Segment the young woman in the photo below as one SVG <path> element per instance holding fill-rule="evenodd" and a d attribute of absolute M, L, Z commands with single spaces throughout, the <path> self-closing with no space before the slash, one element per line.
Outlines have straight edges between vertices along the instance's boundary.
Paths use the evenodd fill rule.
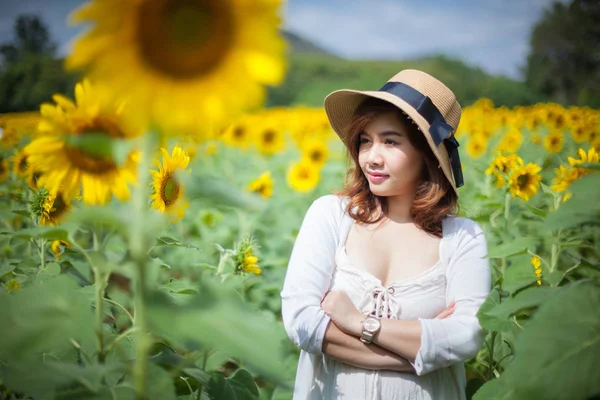
<path fill-rule="evenodd" d="M 325 108 L 332 126 L 346 146 L 353 163 L 344 189 L 338 193 L 319 197 L 308 209 L 293 248 L 282 292 L 282 317 L 288 336 L 301 349 L 293 399 L 464 399 L 466 381 L 463 361 L 476 355 L 483 343 L 484 333 L 475 314 L 492 289 L 486 241 L 481 227 L 470 219 L 456 216 L 459 188 L 464 182 L 454 134 L 460 119 L 461 109 L 452 92 L 438 80 L 421 71 L 405 70 L 395 75 L 378 91 L 338 90 L 326 97 Z"/>

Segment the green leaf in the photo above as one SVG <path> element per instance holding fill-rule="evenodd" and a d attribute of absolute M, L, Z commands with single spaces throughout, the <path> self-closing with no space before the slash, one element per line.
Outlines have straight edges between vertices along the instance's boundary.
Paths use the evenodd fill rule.
<path fill-rule="evenodd" d="M 217 208 L 225 206 L 241 208 L 248 210 L 257 210 L 265 207 L 266 203 L 258 197 L 247 192 L 238 189 L 232 186 L 229 182 L 225 181 L 221 178 L 205 175 L 195 176 L 193 183 L 187 186 L 187 195 L 192 200 L 201 200 Z"/>
<path fill-rule="evenodd" d="M 531 265 L 528 254 L 517 256 L 512 259 L 504 274 L 503 289 L 508 292 L 513 293 L 523 288 L 536 282 L 538 278 L 536 277 L 534 267 Z"/>
<path fill-rule="evenodd" d="M 229 285 L 211 281 L 207 276 L 202 281 L 198 294 L 189 294 L 182 298 L 175 299 L 160 291 L 150 294 L 148 298 L 148 313 L 153 332 L 171 342 L 179 342 L 180 345 L 188 347 L 194 343 L 210 348 L 219 349 L 233 357 L 243 360 L 265 375 L 278 379 L 282 379 L 280 364 L 283 357 L 281 345 L 287 341 L 282 329 L 275 323 L 268 320 L 259 312 L 242 301 L 235 289 Z"/>
<path fill-rule="evenodd" d="M 243 369 L 239 369 L 231 378 L 224 378 L 223 374 L 216 372 L 211 374 L 211 378 L 208 384 L 207 391 L 210 397 L 214 399 L 247 400 L 253 400 L 258 399 L 259 392 L 255 382 L 251 375 Z"/>
<path fill-rule="evenodd" d="M 163 236 L 156 239 L 156 246 L 171 246 L 188 248 L 197 250 L 201 250 L 199 247 L 182 243 L 176 239 L 173 238 L 168 236 Z"/>
<path fill-rule="evenodd" d="M 475 394 L 472 398 L 472 400 L 513 400 L 512 394 L 513 395 L 511 388 L 506 386 L 506 383 L 501 376 L 500 378 L 494 379 L 485 383 Z"/>
<path fill-rule="evenodd" d="M 514 388 L 516 394 L 528 395 L 535 393 L 535 397 L 543 399 L 586 399 L 600 393 L 600 382 L 597 375 L 597 361 L 600 357 L 600 291 L 596 285 L 585 282 L 580 282 L 563 288 L 544 302 L 517 339 L 515 349 L 516 356 L 505 371 L 507 387 Z"/>
<path fill-rule="evenodd" d="M 93 326 L 93 314 L 86 299 L 77 292 L 78 286 L 70 277 L 62 275 L 46 279 L 43 284 L 29 286 L 10 294 L 0 291 L 0 322 L 11 329 L 3 329 L 0 338 L 0 359 L 9 363 L 37 357 L 42 351 L 68 349 L 72 352 L 73 348 L 69 340 L 71 338 L 79 338 Z"/>
<path fill-rule="evenodd" d="M 506 318 L 499 317 L 490 313 L 500 304 L 499 296 L 499 292 L 497 288 L 494 288 L 481 306 L 477 314 L 479 320 L 482 327 L 489 330 L 502 332 L 511 330 L 512 322 L 507 320 Z"/>
<path fill-rule="evenodd" d="M 539 287 L 536 286 L 523 290 L 513 297 L 505 299 L 498 305 L 491 310 L 487 311 L 487 315 L 501 319 L 506 319 L 506 320 L 519 311 L 526 308 L 536 307 L 538 306 L 548 299 L 548 297 L 556 294 L 561 289 L 552 288 L 543 286 Z"/>
<path fill-rule="evenodd" d="M 16 268 L 16 265 L 15 265 L 11 263 L 5 263 L 4 265 L 0 266 L 0 278 L 1 278 L 11 272 Z"/>
<path fill-rule="evenodd" d="M 50 240 L 61 240 L 68 241 L 68 232 L 64 229 L 54 227 L 50 226 L 40 226 L 42 227 L 31 228 L 18 230 L 13 232 L 7 231 L 0 232 L 0 234 L 10 234 L 15 237 L 23 239 L 44 238 Z"/>
<path fill-rule="evenodd" d="M 600 202 L 592 199 L 600 199 L 600 173 L 590 173 L 575 181 L 568 190 L 574 194 L 568 201 L 562 202 L 557 210 L 548 214 L 543 227 L 548 230 L 555 230 L 574 227 L 586 223 L 593 222 L 600 223 Z"/>
<path fill-rule="evenodd" d="M 115 161 L 116 164 L 121 165 L 126 161 L 128 155 L 133 149 L 133 141 L 129 140 L 111 138 L 107 132 L 90 132 L 83 135 L 68 135 L 64 136 L 65 142 L 68 146 L 74 147 L 87 154 L 93 157 L 101 158 Z"/>
<path fill-rule="evenodd" d="M 543 219 L 544 217 L 545 219 L 549 211 L 541 209 L 527 204 L 527 207 L 529 211 L 530 211 L 535 215 Z"/>
<path fill-rule="evenodd" d="M 510 242 L 494 246 L 491 246 L 490 250 L 488 251 L 487 258 L 505 258 L 525 253 L 527 249 L 535 246 L 539 240 L 539 239 L 532 237 L 521 237 Z"/>
<path fill-rule="evenodd" d="M 49 275 L 54 276 L 59 275 L 61 271 L 61 269 L 60 264 L 59 264 L 55 262 L 51 262 L 45 265 L 45 269 Z"/>

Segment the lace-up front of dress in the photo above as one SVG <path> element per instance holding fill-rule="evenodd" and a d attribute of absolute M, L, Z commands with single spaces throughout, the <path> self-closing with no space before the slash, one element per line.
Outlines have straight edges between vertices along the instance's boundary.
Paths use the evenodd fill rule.
<path fill-rule="evenodd" d="M 366 270 L 352 264 L 347 254 L 345 245 L 341 245 L 336 252 L 335 258 L 336 264 L 331 290 L 344 290 L 360 312 L 380 318 L 415 320 L 420 317 L 425 318 L 433 318 L 445 308 L 446 278 L 441 260 L 423 272 L 411 278 L 392 282 L 385 287 L 380 280 Z M 447 368 L 434 371 L 430 374 L 419 376 L 413 373 L 407 373 L 385 370 L 368 370 L 356 367 L 325 357 L 315 377 L 315 382 L 311 391 L 310 399 L 374 399 L 389 400 L 412 399 L 459 399 L 458 393 L 447 393 L 448 387 L 454 387 L 454 378 L 451 370 Z"/>

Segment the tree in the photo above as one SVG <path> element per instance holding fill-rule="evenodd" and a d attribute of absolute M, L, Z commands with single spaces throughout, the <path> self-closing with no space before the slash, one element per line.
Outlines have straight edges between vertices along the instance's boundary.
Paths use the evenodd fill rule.
<path fill-rule="evenodd" d="M 533 30 L 530 40 L 530 53 L 527 60 L 526 79 L 529 86 L 550 99 L 566 105 L 589 105 L 593 107 L 600 107 L 600 3 L 596 0 L 574 0 L 569 4 L 555 2 L 544 14 Z"/>
<path fill-rule="evenodd" d="M 67 74 L 63 69 L 62 60 L 55 58 L 56 46 L 52 41 L 48 29 L 38 15 L 21 15 L 16 18 L 14 25 L 14 41 L 0 45 L 0 113 L 37 110 L 42 102 L 51 100 L 52 95 L 58 92 L 65 93 L 70 92 L 76 79 L 74 75 Z"/>

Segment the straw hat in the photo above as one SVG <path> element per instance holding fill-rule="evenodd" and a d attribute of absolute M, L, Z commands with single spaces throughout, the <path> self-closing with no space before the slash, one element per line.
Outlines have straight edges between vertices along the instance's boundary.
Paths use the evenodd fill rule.
<path fill-rule="evenodd" d="M 349 122 L 358 106 L 369 97 L 376 98 L 389 102 L 397 107 L 415 123 L 420 131 L 424 134 L 446 177 L 458 196 L 457 188 L 463 186 L 463 175 L 458 150 L 459 145 L 453 134 L 457 129 L 461 115 L 461 108 L 453 92 L 439 80 L 422 71 L 407 69 L 399 72 L 395 75 L 378 91 L 362 91 L 347 89 L 338 90 L 331 93 L 325 99 L 324 106 L 330 122 L 333 128 L 347 147 L 346 135 Z"/>

